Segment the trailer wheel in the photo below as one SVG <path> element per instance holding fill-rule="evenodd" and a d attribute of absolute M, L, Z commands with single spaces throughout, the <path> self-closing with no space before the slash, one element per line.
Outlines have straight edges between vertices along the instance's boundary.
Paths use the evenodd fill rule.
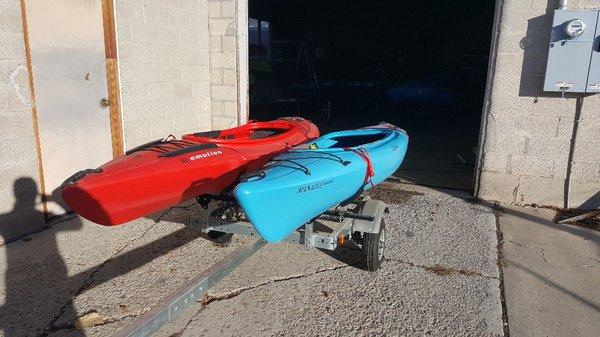
<path fill-rule="evenodd" d="M 217 231 L 211 231 L 207 233 L 208 238 L 212 241 L 219 244 L 224 245 L 225 245 L 231 242 L 233 235 L 234 234 Z"/>
<path fill-rule="evenodd" d="M 385 223 L 382 218 L 379 233 L 364 233 L 363 240 L 363 245 L 362 249 L 363 253 L 363 257 L 368 271 L 375 271 L 379 269 L 384 256 L 385 247 L 386 233 Z"/>

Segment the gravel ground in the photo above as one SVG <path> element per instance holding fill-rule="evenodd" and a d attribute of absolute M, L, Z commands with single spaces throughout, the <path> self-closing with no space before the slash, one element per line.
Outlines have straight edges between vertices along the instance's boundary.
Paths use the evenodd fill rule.
<path fill-rule="evenodd" d="M 266 246 L 210 291 L 208 295 L 177 321 L 166 326 L 157 334 L 161 336 L 224 336 L 243 335 L 262 336 L 285 335 L 395 335 L 500 336 L 503 332 L 499 274 L 497 258 L 496 218 L 490 209 L 445 194 L 405 192 L 394 190 L 378 189 L 374 194 L 383 200 L 398 202 L 390 206 L 390 213 L 386 217 L 388 232 L 386 259 L 380 271 L 372 273 L 363 270 L 360 260 L 360 253 L 351 249 L 343 248 L 331 253 L 284 244 Z"/>

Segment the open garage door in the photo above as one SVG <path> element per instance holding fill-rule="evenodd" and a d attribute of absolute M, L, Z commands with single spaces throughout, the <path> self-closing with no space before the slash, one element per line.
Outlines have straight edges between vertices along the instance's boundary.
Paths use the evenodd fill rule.
<path fill-rule="evenodd" d="M 472 190 L 478 137 L 479 133 L 495 4 L 494 0 L 476 1 L 467 0 L 423 1 L 369 0 L 249 0 L 250 119 L 268 119 L 283 116 L 304 116 L 318 124 L 322 132 L 372 125 L 384 120 L 405 129 L 412 138 L 406 161 L 394 177 L 401 181 L 437 187 Z"/>

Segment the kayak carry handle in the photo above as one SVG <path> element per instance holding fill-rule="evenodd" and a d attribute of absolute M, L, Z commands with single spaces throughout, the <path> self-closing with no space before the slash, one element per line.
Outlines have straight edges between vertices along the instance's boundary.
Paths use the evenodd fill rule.
<path fill-rule="evenodd" d="M 164 153 L 160 154 L 159 157 L 168 157 L 166 158 L 175 157 L 184 154 L 203 150 L 214 149 L 218 148 L 220 147 L 216 144 L 212 143 L 204 143 L 206 144 L 201 144 L 187 147 Z"/>
<path fill-rule="evenodd" d="M 61 184 L 61 188 L 63 188 L 67 186 L 75 184 L 78 181 L 87 175 L 93 173 L 99 173 L 103 172 L 103 168 L 98 168 L 96 169 L 87 169 L 79 171 L 68 178 Z"/>
<path fill-rule="evenodd" d="M 251 180 L 254 181 L 263 179 L 266 177 L 266 173 L 263 171 L 256 171 L 258 172 L 253 172 L 245 174 L 240 177 L 240 182 L 247 182 Z M 256 178 L 258 179 L 253 179 Z"/>
<path fill-rule="evenodd" d="M 135 152 L 137 152 L 156 145 L 164 142 L 164 139 L 157 139 L 159 140 L 152 141 L 133 148 L 125 152 L 125 155 L 129 155 Z"/>

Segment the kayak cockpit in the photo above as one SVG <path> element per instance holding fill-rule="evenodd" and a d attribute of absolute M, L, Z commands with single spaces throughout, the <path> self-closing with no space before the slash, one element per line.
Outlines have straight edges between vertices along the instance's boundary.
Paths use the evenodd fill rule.
<path fill-rule="evenodd" d="M 322 137 L 316 142 L 309 146 L 312 149 L 339 149 L 359 147 L 364 147 L 371 144 L 382 141 L 393 134 L 393 130 L 385 129 L 366 129 L 362 130 L 354 130 L 351 132 L 337 132 Z"/>
<path fill-rule="evenodd" d="M 287 138 L 287 133 L 299 129 L 296 125 L 286 121 L 277 121 L 268 123 L 256 122 L 250 123 L 242 126 L 226 130 L 222 130 L 206 132 L 202 132 L 191 134 L 182 135 L 183 140 L 194 142 L 219 143 L 219 142 L 236 143 L 253 142 L 261 140 L 274 140 L 278 137 Z"/>

